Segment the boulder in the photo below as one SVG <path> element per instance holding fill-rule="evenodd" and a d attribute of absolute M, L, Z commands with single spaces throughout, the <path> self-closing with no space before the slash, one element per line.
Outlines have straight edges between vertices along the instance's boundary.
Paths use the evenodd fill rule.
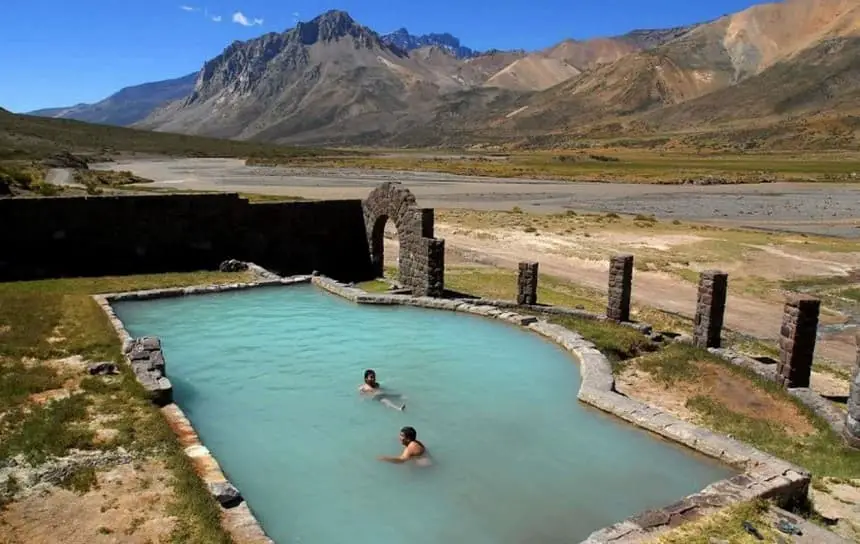
<path fill-rule="evenodd" d="M 111 375 L 119 373 L 117 367 L 114 363 L 106 362 L 98 362 L 88 365 L 88 371 L 89 375 Z"/>
<path fill-rule="evenodd" d="M 213 482 L 208 484 L 209 491 L 216 500 L 224 507 L 234 506 L 242 501 L 242 497 L 239 491 L 230 482 L 224 481 L 222 482 Z"/>
<path fill-rule="evenodd" d="M 222 272 L 237 272 L 246 271 L 248 268 L 248 264 L 244 262 L 234 259 L 230 259 L 225 261 L 220 264 L 219 269 Z"/>

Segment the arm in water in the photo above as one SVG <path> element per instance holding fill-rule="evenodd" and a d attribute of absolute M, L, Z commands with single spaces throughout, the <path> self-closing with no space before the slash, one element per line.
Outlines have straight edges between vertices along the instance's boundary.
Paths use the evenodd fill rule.
<path fill-rule="evenodd" d="M 379 456 L 379 460 L 391 463 L 398 464 L 404 463 L 414 457 L 419 457 L 423 452 L 422 448 L 416 443 L 412 442 L 404 448 L 400 456 L 395 457 L 391 456 Z"/>

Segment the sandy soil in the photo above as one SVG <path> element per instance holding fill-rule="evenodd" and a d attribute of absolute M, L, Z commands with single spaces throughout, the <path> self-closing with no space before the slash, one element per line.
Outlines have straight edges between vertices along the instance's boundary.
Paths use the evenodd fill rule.
<path fill-rule="evenodd" d="M 577 241 L 568 236 L 544 235 L 538 237 L 515 231 L 493 231 L 490 237 L 449 225 L 439 224 L 436 228 L 437 235 L 446 241 L 446 262 L 453 263 L 477 259 L 482 264 L 489 264 L 512 269 L 522 260 L 539 260 L 542 272 L 603 292 L 607 291 L 607 262 L 604 253 L 596 253 L 592 259 L 585 258 L 576 250 Z M 670 274 L 636 270 L 634 274 L 633 302 L 672 312 L 692 318 L 695 313 L 697 287 Z M 726 327 L 762 339 L 777 340 L 781 325 L 783 304 L 730 293 L 727 303 Z M 780 254 L 760 265 L 778 276 L 780 268 L 798 275 L 814 275 L 823 265 L 829 270 L 849 270 L 860 265 L 860 254 L 827 254 L 831 261 L 798 259 Z M 817 345 L 817 354 L 849 368 L 857 358 L 853 331 L 845 330 L 823 333 Z M 646 242 L 651 248 L 670 248 L 681 241 L 689 241 L 689 237 L 646 235 L 638 238 L 627 234 L 612 235 L 606 232 L 601 240 L 621 251 Z M 393 245 L 389 253 L 397 250 Z"/>
<path fill-rule="evenodd" d="M 214 190 L 299 196 L 306 198 L 364 198 L 378 184 L 387 181 L 400 181 L 414 193 L 422 206 L 438 208 L 462 208 L 492 210 L 510 210 L 514 205 L 529 211 L 559 212 L 568 209 L 654 215 L 660 218 L 740 224 L 745 226 L 854 237 L 860 236 L 860 185 L 841 184 L 780 183 L 751 185 L 712 186 L 674 186 L 641 184 L 581 183 L 528 179 L 474 177 L 424 172 L 381 171 L 344 169 L 246 167 L 243 161 L 234 159 L 165 159 L 161 160 L 126 160 L 92 167 L 119 170 L 131 170 L 134 174 L 157 181 L 156 187 L 196 190 Z"/>
<path fill-rule="evenodd" d="M 139 464 L 118 466 L 98 474 L 98 486 L 82 495 L 60 488 L 54 488 L 45 494 L 35 494 L 8 505 L 0 514 L 0 544 L 53 544 L 146 543 L 167 542 L 175 522 L 165 511 L 172 494 L 166 469 L 157 462 L 148 461 Z"/>

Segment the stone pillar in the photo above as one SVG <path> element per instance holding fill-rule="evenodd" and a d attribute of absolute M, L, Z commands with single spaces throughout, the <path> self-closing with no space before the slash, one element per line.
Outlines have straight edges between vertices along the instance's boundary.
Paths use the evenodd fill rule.
<path fill-rule="evenodd" d="M 537 304 L 538 268 L 538 262 L 519 262 L 518 286 L 517 303 L 523 305 L 532 305 Z"/>
<path fill-rule="evenodd" d="M 850 391 L 847 406 L 847 410 L 843 435 L 848 445 L 856 449 L 860 449 L 860 329 L 855 333 L 855 338 L 857 353 L 857 357 L 850 384 Z"/>
<path fill-rule="evenodd" d="M 777 368 L 777 381 L 782 385 L 789 388 L 805 388 L 809 386 L 818 326 L 818 321 L 820 309 L 820 299 L 804 295 L 790 296 L 785 305 L 779 341 L 780 351 L 780 358 Z"/>
<path fill-rule="evenodd" d="M 699 280 L 697 302 L 693 335 L 695 345 L 702 348 L 719 348 L 721 344 L 721 332 L 723 324 L 727 294 L 727 273 L 715 270 L 701 272 Z"/>
<path fill-rule="evenodd" d="M 607 317 L 611 320 L 619 322 L 629 321 L 631 300 L 633 264 L 634 256 L 628 254 L 614 255 L 610 260 Z"/>

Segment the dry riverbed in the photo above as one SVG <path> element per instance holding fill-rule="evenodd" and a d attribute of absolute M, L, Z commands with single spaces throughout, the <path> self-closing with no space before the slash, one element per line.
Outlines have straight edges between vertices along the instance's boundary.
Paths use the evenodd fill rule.
<path fill-rule="evenodd" d="M 534 212 L 553 213 L 567 210 L 655 215 L 658 219 L 716 223 L 860 238 L 860 184 L 837 184 L 792 182 L 710 186 L 634 184 L 468 176 L 443 173 L 347 168 L 285 167 L 247 166 L 239 159 L 164 159 L 160 160 L 125 160 L 92 167 L 102 169 L 126 170 L 155 181 L 150 187 L 180 190 L 222 191 L 293 196 L 312 199 L 364 198 L 377 185 L 386 181 L 400 181 L 415 194 L 421 206 L 483 210 L 510 210 L 515 207 Z"/>

